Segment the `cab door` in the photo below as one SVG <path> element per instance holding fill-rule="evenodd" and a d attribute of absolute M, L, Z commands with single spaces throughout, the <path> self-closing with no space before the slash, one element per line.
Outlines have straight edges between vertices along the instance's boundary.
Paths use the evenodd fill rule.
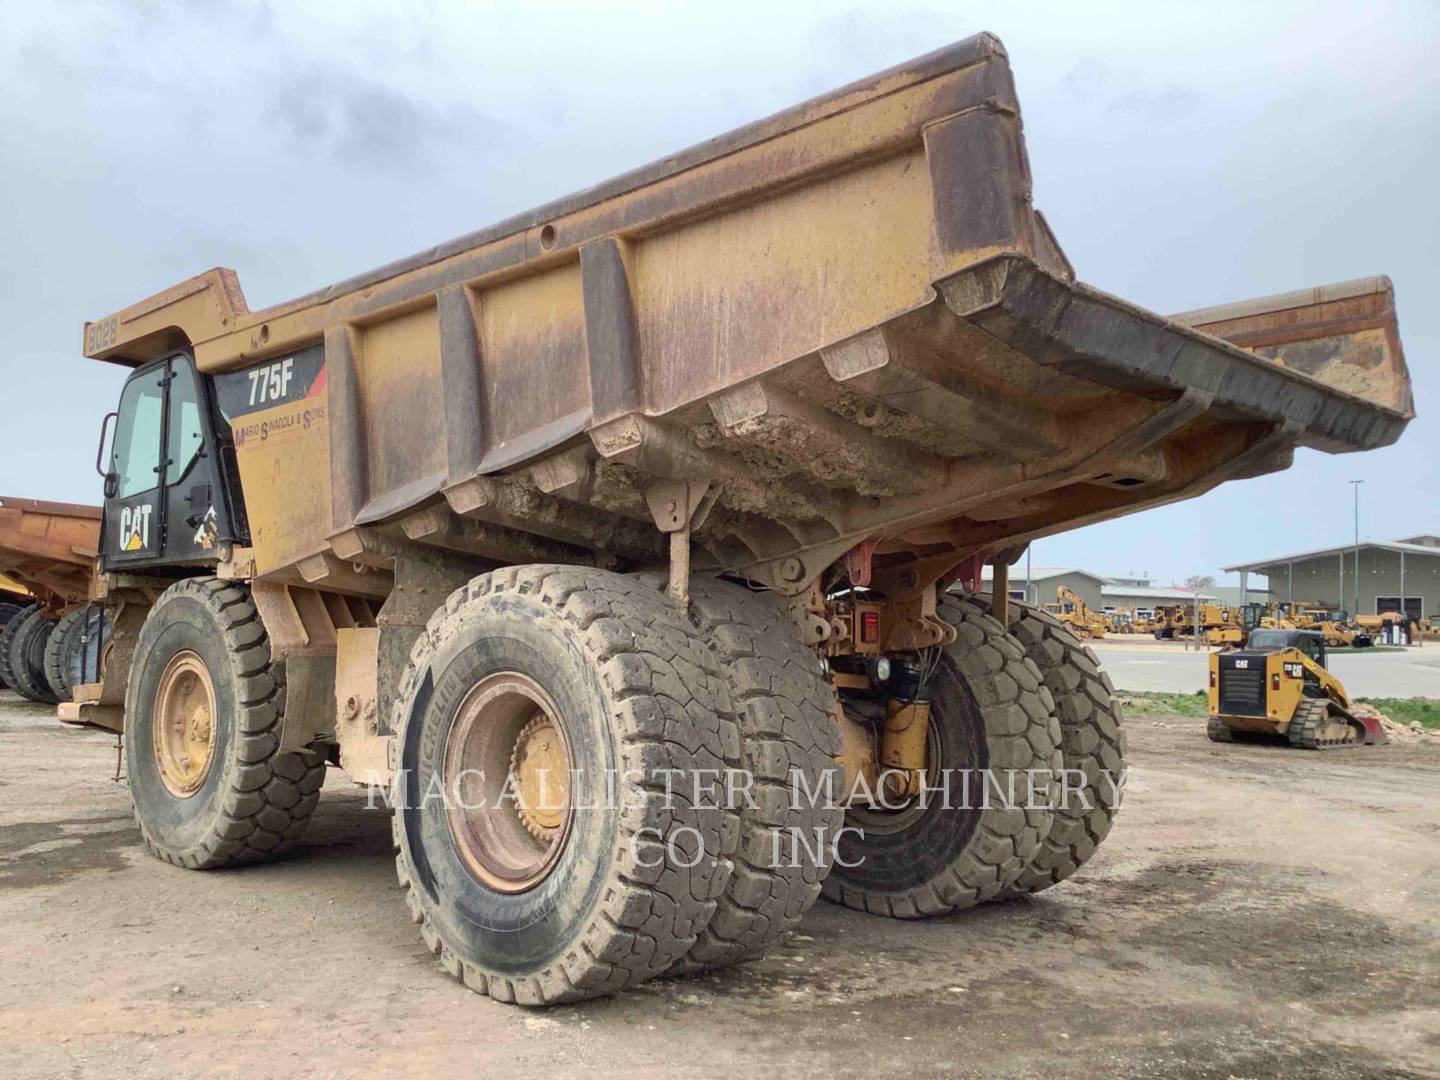
<path fill-rule="evenodd" d="M 211 431 L 210 419 L 212 412 L 204 392 L 206 388 L 197 375 L 188 356 L 177 356 L 170 360 L 167 386 L 165 434 L 162 553 L 167 564 L 215 558 L 218 540 L 229 537 L 225 498 L 216 479 L 216 442 Z"/>
<path fill-rule="evenodd" d="M 105 516 L 101 559 L 107 569 L 140 564 L 182 564 L 217 560 L 219 542 L 232 540 L 230 502 L 218 465 L 223 447 L 215 434 L 208 382 L 198 377 L 189 356 L 178 355 L 137 370 L 122 392 L 105 484 Z"/>
<path fill-rule="evenodd" d="M 162 463 L 168 361 L 159 361 L 136 371 L 122 391 L 105 479 L 104 527 L 101 545 L 102 561 L 106 569 L 154 559 L 160 554 L 162 541 Z"/>

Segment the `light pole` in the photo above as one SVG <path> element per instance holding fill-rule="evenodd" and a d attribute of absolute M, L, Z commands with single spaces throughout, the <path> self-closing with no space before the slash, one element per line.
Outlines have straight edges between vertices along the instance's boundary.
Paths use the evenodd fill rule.
<path fill-rule="evenodd" d="M 1351 611 L 1352 618 L 1359 617 L 1360 591 L 1358 554 L 1359 548 L 1359 518 L 1358 503 L 1359 487 L 1365 480 L 1350 480 L 1354 495 L 1354 541 L 1352 563 L 1352 577 L 1354 584 L 1354 606 Z"/>

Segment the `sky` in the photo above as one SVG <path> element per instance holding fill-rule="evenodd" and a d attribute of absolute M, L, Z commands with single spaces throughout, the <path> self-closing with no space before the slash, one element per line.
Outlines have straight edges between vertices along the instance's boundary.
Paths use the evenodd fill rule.
<path fill-rule="evenodd" d="M 1440 3 L 1430 0 L 1353 3 L 872 3 L 246 3 L 7 4 L 0 54 L 0 361 L 8 390 L 0 449 L 0 494 L 98 503 L 94 456 L 102 416 L 114 407 L 125 371 L 81 358 L 82 325 L 217 264 L 236 268 L 252 309 L 288 299 L 506 217 L 973 33 L 989 29 L 1006 43 L 1024 115 L 1036 197 L 1082 280 L 1162 313 L 1381 273 L 1392 276 L 1419 417 L 1394 448 L 1340 458 L 1302 449 L 1288 472 L 1225 485 L 1202 498 L 1038 541 L 1034 562 L 1178 581 L 1242 561 L 1346 541 L 1353 533 L 1351 480 L 1361 479 L 1360 533 L 1380 540 L 1440 530 L 1440 213 Z"/>

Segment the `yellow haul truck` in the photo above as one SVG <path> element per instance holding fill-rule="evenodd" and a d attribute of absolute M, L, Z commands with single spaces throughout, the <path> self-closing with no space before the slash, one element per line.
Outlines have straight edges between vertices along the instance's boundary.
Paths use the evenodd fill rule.
<path fill-rule="evenodd" d="M 249 311 L 234 273 L 217 268 L 85 326 L 86 355 L 135 368 L 121 396 L 107 458 L 100 597 L 110 606 L 113 639 L 100 705 L 123 705 L 128 780 L 144 840 L 158 857 L 201 870 L 266 857 L 296 840 L 314 810 L 327 763 L 390 788 L 399 879 L 426 944 L 470 988 L 531 1005 L 607 993 L 662 973 L 712 967 L 761 952 L 795 924 L 818 895 L 882 917 L 924 917 L 1045 888 L 1073 873 L 1110 829 L 1122 746 L 1118 711 L 1093 656 L 1055 619 L 1007 600 L 1007 570 L 1031 540 L 1286 467 L 1297 445 L 1341 453 L 1394 443 L 1413 414 L 1388 280 L 1377 278 L 1165 318 L 1081 284 L 1031 199 L 1028 162 L 1006 53 L 982 34 L 541 208 L 273 308 Z M 1060 765 L 1085 778 L 1084 800 L 935 799 L 934 785 L 959 770 L 1044 773 Z M 713 779 L 748 777 L 753 799 L 728 796 Z M 995 567 L 994 600 L 975 591 L 986 563 Z"/>
<path fill-rule="evenodd" d="M 86 602 L 94 572 L 101 517 L 100 507 L 0 496 L 0 688 L 7 687 L 30 701 L 49 704 L 69 703 L 82 686 L 98 685 L 106 637 L 105 610 Z"/>

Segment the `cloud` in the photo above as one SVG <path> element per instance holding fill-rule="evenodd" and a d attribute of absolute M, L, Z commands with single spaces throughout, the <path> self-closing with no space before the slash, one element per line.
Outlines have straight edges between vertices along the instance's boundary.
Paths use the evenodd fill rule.
<path fill-rule="evenodd" d="M 400 87 L 378 82 L 341 69 L 320 69 L 281 78 L 273 93 L 267 117 L 298 151 L 330 155 L 347 166 L 370 169 L 409 169 L 446 147 L 488 144 L 508 138 L 510 127 L 472 107 L 456 104 L 441 106 L 410 96 Z"/>

